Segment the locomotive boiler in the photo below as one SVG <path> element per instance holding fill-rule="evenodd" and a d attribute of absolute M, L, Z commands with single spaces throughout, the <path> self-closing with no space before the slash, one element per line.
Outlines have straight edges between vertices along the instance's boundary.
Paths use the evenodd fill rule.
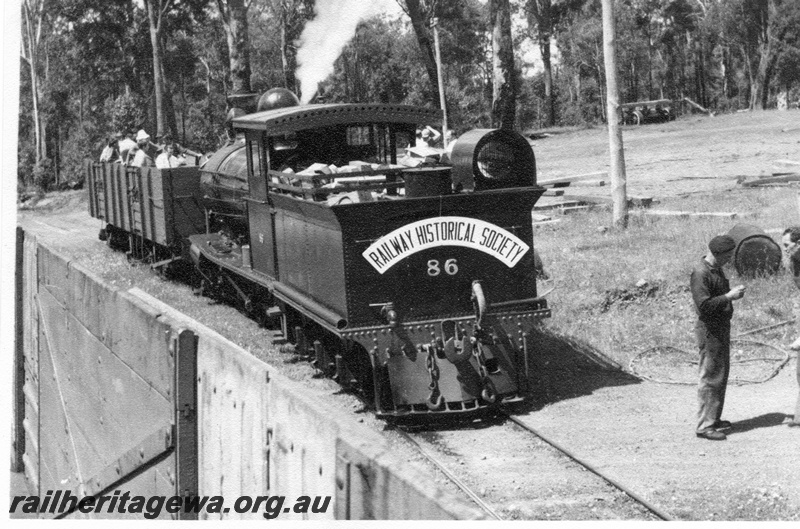
<path fill-rule="evenodd" d="M 233 118 L 232 126 L 240 139 L 214 154 L 200 171 L 206 230 L 189 237 L 189 253 L 203 279 L 203 290 L 236 298 L 248 312 L 277 329 L 277 337 L 294 343 L 298 352 L 312 357 L 317 368 L 336 377 L 341 384 L 356 386 L 373 400 L 378 415 L 395 416 L 468 412 L 499 403 L 520 401 L 527 388 L 534 348 L 530 334 L 539 319 L 551 315 L 546 302 L 537 292 L 531 209 L 544 190 L 536 184 L 535 157 L 529 144 L 521 135 L 505 130 L 474 130 L 460 136 L 448 157 L 433 149 L 413 149 L 416 128 L 441 123 L 440 110 L 385 104 L 324 104 L 300 106 L 293 103 Z"/>

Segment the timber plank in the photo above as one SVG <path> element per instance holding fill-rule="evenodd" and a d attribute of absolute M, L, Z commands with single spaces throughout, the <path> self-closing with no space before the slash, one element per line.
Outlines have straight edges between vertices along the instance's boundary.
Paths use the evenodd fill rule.
<path fill-rule="evenodd" d="M 668 217 L 689 218 L 721 218 L 734 219 L 738 217 L 738 214 L 733 212 L 691 212 L 683 211 L 661 210 L 642 210 L 639 214 L 647 215 Z"/>
<path fill-rule="evenodd" d="M 113 350 L 118 357 L 146 380 L 166 398 L 171 398 L 174 365 L 168 351 L 171 332 L 169 326 L 157 320 L 160 312 L 132 297 L 111 287 L 83 267 L 68 262 L 66 258 L 45 247 L 41 247 L 39 274 L 47 284 L 48 290 L 62 306 L 69 306 L 81 323 L 95 336 Z"/>
<path fill-rule="evenodd" d="M 249 356 L 245 358 L 231 353 L 224 343 L 202 334 L 198 346 L 199 459 L 197 464 L 200 469 L 199 493 L 203 495 L 219 495 L 232 498 L 242 495 L 284 494 L 269 487 L 267 473 L 274 475 L 276 470 L 268 467 L 268 422 L 270 418 L 267 405 L 268 389 L 266 365 Z M 246 519 L 264 519 L 260 513 L 239 514 L 230 512 L 217 514 L 204 514 L 203 518 Z"/>
<path fill-rule="evenodd" d="M 23 389 L 25 396 L 25 416 L 27 423 L 23 461 L 24 470 L 27 480 L 38 494 L 41 481 L 41 468 L 39 443 L 40 401 L 39 389 L 40 385 L 39 339 L 38 312 L 36 299 L 38 284 L 37 241 L 34 235 L 26 233 L 23 241 L 22 260 L 22 323 L 22 341 L 25 378 Z"/>
<path fill-rule="evenodd" d="M 170 326 L 159 320 L 159 311 L 124 292 L 117 292 L 116 302 L 109 305 L 105 321 L 107 326 L 99 337 L 114 353 L 117 357 L 151 385 L 166 399 L 171 400 L 173 396 L 174 362 L 169 351 L 172 332 Z"/>
<path fill-rule="evenodd" d="M 53 337 L 49 333 L 48 323 L 59 316 L 55 313 L 47 316 L 42 315 L 43 322 L 40 343 L 40 364 L 42 383 L 40 389 L 40 483 L 39 492 L 58 489 L 69 490 L 77 496 L 81 493 L 80 486 L 82 478 L 72 437 L 72 429 L 69 423 L 60 383 L 52 357 L 49 345 Z"/>
<path fill-rule="evenodd" d="M 536 181 L 538 185 L 545 187 L 558 184 L 566 184 L 583 180 L 600 179 L 605 181 L 608 177 L 608 171 L 598 171 L 600 172 L 595 172 L 577 175 L 541 180 Z"/>
<path fill-rule="evenodd" d="M 325 410 L 298 397 L 295 385 L 284 379 L 277 379 L 271 383 L 269 404 L 271 414 L 274 418 L 275 430 L 274 442 L 276 463 L 275 481 L 277 490 L 282 491 L 286 490 L 288 495 L 304 495 L 335 496 L 335 482 L 334 477 L 336 453 L 335 440 L 342 426 L 334 420 L 326 420 Z M 291 513 L 290 519 L 309 519 L 313 520 L 334 519 L 334 512 L 332 504 L 327 513 L 307 514 Z"/>
<path fill-rule="evenodd" d="M 740 184 L 744 187 L 757 187 L 770 184 L 780 184 L 794 182 L 800 182 L 800 173 L 791 173 L 786 175 L 761 178 L 749 181 L 745 181 Z"/>
<path fill-rule="evenodd" d="M 69 270 L 69 260 L 65 258 L 46 246 L 40 245 L 37 250 L 39 288 L 43 287 L 47 287 L 50 292 L 58 301 L 62 305 L 66 305 L 68 301 L 68 294 L 70 285 Z"/>
<path fill-rule="evenodd" d="M 562 197 L 566 200 L 575 200 L 584 203 L 589 203 L 601 205 L 613 205 L 613 198 L 609 196 L 598 196 L 576 195 L 569 194 Z M 627 202 L 629 207 L 649 208 L 653 202 L 653 197 L 637 196 L 627 196 Z"/>
<path fill-rule="evenodd" d="M 147 498 L 160 495 L 170 497 L 177 494 L 174 479 L 175 455 L 171 454 L 170 456 L 138 474 L 130 480 L 115 487 L 122 495 L 127 490 L 131 497 L 140 496 Z M 140 520 L 144 519 L 143 514 L 130 513 L 121 514 L 117 513 L 113 514 L 104 513 L 92 514 L 91 517 L 97 519 L 121 519 Z M 177 515 L 169 514 L 163 508 L 156 519 L 163 520 L 177 519 Z M 69 516 L 71 520 L 74 515 Z"/>
<path fill-rule="evenodd" d="M 581 205 L 580 201 L 576 200 L 570 200 L 562 199 L 564 200 L 555 201 L 544 204 L 538 204 L 533 207 L 533 211 L 542 211 L 560 208 L 565 207 L 569 207 Z"/>
<path fill-rule="evenodd" d="M 48 300 L 48 293 L 44 292 L 40 294 L 48 335 L 59 337 L 58 345 L 50 348 L 51 355 L 70 429 L 71 440 L 83 478 L 95 476 L 104 468 L 112 464 L 121 452 L 125 452 L 154 430 L 172 424 L 172 404 L 119 359 L 80 324 L 69 312 L 58 306 L 54 299 Z"/>
<path fill-rule="evenodd" d="M 71 264 L 69 272 L 71 281 L 68 290 L 67 305 L 75 318 L 92 334 L 102 340 L 104 333 L 113 323 L 108 320 L 109 315 L 113 313 L 112 307 L 116 306 L 116 289 L 108 285 L 99 278 L 79 265 Z"/>
<path fill-rule="evenodd" d="M 533 228 L 550 225 L 557 224 L 561 222 L 561 219 L 554 219 L 550 220 L 538 221 L 533 222 Z"/>
<path fill-rule="evenodd" d="M 23 342 L 25 361 L 29 368 L 28 372 L 34 382 L 38 380 L 38 336 L 36 303 L 35 299 L 38 287 L 37 244 L 35 237 L 26 233 L 23 252 L 23 323 Z"/>

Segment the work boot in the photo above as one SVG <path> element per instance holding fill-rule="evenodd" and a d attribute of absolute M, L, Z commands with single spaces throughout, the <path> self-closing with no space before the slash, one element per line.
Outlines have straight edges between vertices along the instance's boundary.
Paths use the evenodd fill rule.
<path fill-rule="evenodd" d="M 697 437 L 706 439 L 711 440 L 719 441 L 726 440 L 727 436 L 722 432 L 715 430 L 712 428 L 707 428 L 696 433 Z"/>

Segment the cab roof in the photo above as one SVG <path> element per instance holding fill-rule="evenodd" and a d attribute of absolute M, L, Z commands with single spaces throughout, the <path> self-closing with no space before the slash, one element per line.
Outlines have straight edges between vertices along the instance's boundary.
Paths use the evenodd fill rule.
<path fill-rule="evenodd" d="M 337 125 L 364 123 L 398 123 L 416 125 L 440 123 L 443 117 L 442 110 L 411 106 L 369 103 L 359 104 L 316 104 L 287 107 L 255 113 L 233 119 L 234 128 L 242 130 L 264 130 L 270 135 L 280 135 L 297 131 Z"/>

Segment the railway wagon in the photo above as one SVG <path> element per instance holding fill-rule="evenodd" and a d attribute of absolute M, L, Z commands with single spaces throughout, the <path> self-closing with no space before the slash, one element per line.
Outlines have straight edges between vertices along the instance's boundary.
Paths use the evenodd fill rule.
<path fill-rule="evenodd" d="M 105 222 L 100 235 L 110 246 L 127 250 L 129 258 L 147 261 L 155 268 L 161 268 L 186 255 L 187 239 L 189 235 L 205 232 L 205 215 L 202 203 L 203 198 L 198 167 L 192 166 L 164 169 L 152 167 L 131 167 L 116 163 L 102 163 L 85 160 L 86 184 L 89 190 L 89 206 L 91 216 Z"/>
<path fill-rule="evenodd" d="M 370 104 L 322 104 L 271 109 L 233 119 L 233 125 L 243 138 L 205 165 L 240 167 L 221 176 L 205 169 L 203 177 L 209 232 L 190 236 L 190 252 L 208 292 L 236 297 L 250 313 L 279 327 L 284 337 L 345 385 L 353 383 L 372 399 L 379 416 L 399 416 L 470 412 L 498 403 L 521 400 L 526 387 L 533 348 L 529 334 L 539 319 L 550 315 L 546 301 L 537 295 L 530 210 L 544 191 L 535 181 L 535 157 L 526 139 L 508 130 L 475 130 L 460 136 L 447 163 L 428 153 L 412 159 L 405 152 L 420 125 L 440 123 L 441 111 L 406 106 Z"/>

